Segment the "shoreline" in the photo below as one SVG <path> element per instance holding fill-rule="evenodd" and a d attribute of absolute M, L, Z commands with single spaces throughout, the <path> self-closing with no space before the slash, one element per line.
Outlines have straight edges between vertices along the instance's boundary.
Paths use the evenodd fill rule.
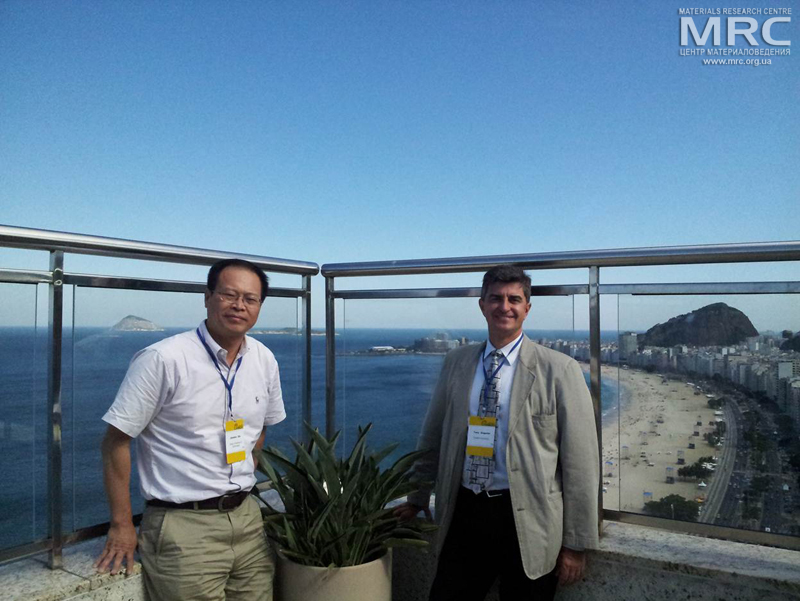
<path fill-rule="evenodd" d="M 681 481 L 676 473 L 680 467 L 694 464 L 699 458 L 710 456 L 721 458 L 726 447 L 711 447 L 703 438 L 703 434 L 713 430 L 714 412 L 708 405 L 708 398 L 683 380 L 670 380 L 658 373 L 631 369 L 623 370 L 614 366 L 602 365 L 601 378 L 616 381 L 619 390 L 618 407 L 610 410 L 602 419 L 602 473 L 604 509 L 642 513 L 645 501 L 656 501 L 670 494 L 677 494 L 689 500 L 706 500 L 706 493 L 711 487 L 704 487 L 694 480 Z M 675 480 L 668 484 L 667 477 L 672 476 Z"/>

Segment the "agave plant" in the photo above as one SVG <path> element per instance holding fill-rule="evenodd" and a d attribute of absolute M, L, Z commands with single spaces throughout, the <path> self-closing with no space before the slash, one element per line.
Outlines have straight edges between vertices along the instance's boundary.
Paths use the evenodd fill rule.
<path fill-rule="evenodd" d="M 348 459 L 336 459 L 335 447 L 339 433 L 328 439 L 306 424 L 311 440 L 305 446 L 292 439 L 297 455 L 294 462 L 272 446 L 260 453 L 258 468 L 268 476 L 284 504 L 285 512 L 280 512 L 268 505 L 262 511 L 265 531 L 287 557 L 303 565 L 326 567 L 341 567 L 363 564 L 378 558 L 390 547 L 401 545 L 425 548 L 428 544 L 423 534 L 434 530 L 436 526 L 421 520 L 401 523 L 385 505 L 419 489 L 422 484 L 413 477 L 411 467 L 425 451 L 415 451 L 402 456 L 389 468 L 381 469 L 379 464 L 399 446 L 394 444 L 372 454 L 366 447 L 366 437 L 372 426 L 360 427 L 358 437 Z"/>

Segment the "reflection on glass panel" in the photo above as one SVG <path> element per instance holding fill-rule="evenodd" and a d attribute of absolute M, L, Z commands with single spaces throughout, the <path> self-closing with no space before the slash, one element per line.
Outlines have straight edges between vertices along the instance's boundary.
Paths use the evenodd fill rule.
<path fill-rule="evenodd" d="M 108 521 L 109 517 L 103 485 L 100 444 L 106 425 L 101 418 L 111 405 L 135 353 L 169 336 L 188 329 L 179 324 L 201 321 L 203 315 L 202 298 L 198 295 L 120 290 L 77 288 L 74 297 L 73 343 L 70 357 L 65 352 L 64 417 L 63 438 L 64 460 L 64 528 L 68 531 Z M 131 473 L 131 488 L 133 511 L 138 514 L 143 508 L 136 469 Z M 174 305 L 183 305 L 194 296 L 198 306 L 193 315 L 185 315 L 175 324 Z M 132 450 L 135 466 L 135 444 Z"/>
<path fill-rule="evenodd" d="M 339 452 L 348 452 L 356 439 L 358 425 L 374 424 L 368 442 L 375 451 L 395 442 L 400 445 L 389 461 L 414 449 L 422 422 L 447 349 L 475 340 L 483 334 L 480 330 L 457 328 L 418 327 L 414 328 L 381 327 L 381 320 L 367 320 L 365 316 L 375 314 L 406 315 L 413 325 L 415 316 L 424 315 L 446 306 L 455 312 L 476 311 L 476 299 L 420 300 L 387 299 L 372 301 L 349 300 L 343 303 L 342 312 L 345 327 L 337 330 L 337 371 L 336 428 L 342 430 Z"/>
<path fill-rule="evenodd" d="M 323 326 L 319 328 L 312 328 L 311 335 L 311 356 L 312 386 L 311 395 L 312 399 L 311 408 L 311 425 L 324 434 L 326 430 L 326 328 Z M 341 338 L 341 333 L 343 325 L 342 317 L 343 301 L 336 299 L 334 309 L 336 320 L 336 337 L 338 342 Z M 336 378 L 337 394 L 342 381 L 341 364 L 337 359 L 336 370 Z M 305 434 L 305 427 L 301 421 L 298 426 L 298 435 L 291 437 L 300 442 Z M 294 451 L 290 456 L 294 457 Z M 302 304 L 297 305 L 300 309 Z"/>
<path fill-rule="evenodd" d="M 800 471 L 800 419 L 800 339 L 792 334 L 800 328 L 800 308 L 792 295 L 746 295 L 738 296 L 692 296 L 670 297 L 619 296 L 619 380 L 626 396 L 621 417 L 622 472 L 620 480 L 620 510 L 781 534 L 800 534 L 800 497 L 797 490 Z"/>
<path fill-rule="evenodd" d="M 283 422 L 268 428 L 265 445 L 277 447 L 287 454 L 292 448 L 288 438 L 302 439 L 303 417 L 302 413 L 304 344 L 299 300 L 288 298 L 266 298 L 257 323 L 251 332 L 252 336 L 264 344 L 273 352 L 279 365 L 284 405 L 287 417 Z"/>
<path fill-rule="evenodd" d="M 619 430 L 620 406 L 625 403 L 616 367 L 618 330 L 617 323 L 617 297 L 613 295 L 605 295 L 600 298 L 600 352 L 601 374 L 601 436 L 602 442 L 601 473 L 603 497 L 603 508 L 608 509 L 618 509 L 618 483 L 621 453 L 619 441 Z M 589 300 L 587 296 L 579 295 L 575 297 L 576 313 L 576 325 L 588 316 Z M 579 349 L 578 359 L 586 372 L 587 384 L 590 356 L 588 342 L 588 332 L 586 332 L 584 340 Z M 576 329 L 576 337 L 584 336 L 580 329 Z"/>
<path fill-rule="evenodd" d="M 0 409 L 0 472 L 3 484 L 0 494 L 0 550 L 38 540 L 46 536 L 47 514 L 47 483 L 46 479 L 47 453 L 46 328 L 37 328 L 37 285 L 4 284 L 0 285 Z"/>
<path fill-rule="evenodd" d="M 580 363 L 587 385 L 590 389 L 589 303 L 588 295 L 575 295 L 571 297 L 551 297 L 533 298 L 531 312 L 526 324 L 526 333 L 537 343 L 570 356 Z M 603 442 L 606 471 L 611 471 L 618 462 L 618 450 L 612 434 L 616 429 L 617 409 L 619 402 L 619 388 L 615 372 L 610 378 L 608 370 L 604 368 L 601 378 L 601 414 L 605 433 Z M 610 362 L 617 335 L 616 326 L 616 310 L 611 315 L 605 307 L 610 301 L 604 296 L 601 303 L 601 363 Z M 609 444 L 604 438 L 609 435 Z M 529 329 L 533 323 L 534 329 Z"/>
<path fill-rule="evenodd" d="M 136 352 L 167 337 L 196 328 L 206 316 L 201 294 L 79 288 L 75 297 L 74 341 L 64 398 L 64 521 L 66 530 L 78 529 L 107 521 L 109 516 L 102 484 L 102 470 L 99 447 L 106 425 L 101 418 L 112 403 L 133 356 Z M 285 447 L 285 439 L 296 432 L 301 422 L 301 406 L 299 377 L 301 356 L 297 350 L 302 339 L 298 331 L 296 299 L 268 297 L 263 304 L 258 322 L 251 332 L 252 336 L 269 347 L 279 362 L 287 420 L 269 429 L 267 443 Z M 134 514 L 141 512 L 144 506 L 139 492 L 138 473 L 133 469 L 131 487 Z"/>
<path fill-rule="evenodd" d="M 601 316 L 601 380 L 602 460 L 603 500 L 605 508 L 616 509 L 618 505 L 618 482 L 620 457 L 619 440 L 619 409 L 621 398 L 621 389 L 616 369 L 612 366 L 616 360 L 617 322 L 616 297 L 603 296 L 600 302 Z M 536 329 L 525 331 L 529 336 L 542 345 L 569 355 L 579 362 L 587 384 L 590 389 L 589 302 L 588 295 L 575 295 L 571 297 L 548 297 L 532 299 L 531 313 L 526 324 L 530 327 L 532 320 Z M 540 314 L 548 317 L 546 322 L 537 319 Z M 573 327 L 569 330 L 567 321 L 571 318 Z M 552 329 L 541 329 L 544 323 Z"/>
<path fill-rule="evenodd" d="M 357 426 L 372 422 L 371 446 L 376 450 L 396 441 L 401 444 L 391 459 L 414 449 L 425 414 L 447 351 L 464 344 L 484 342 L 487 337 L 485 321 L 478 307 L 478 298 L 441 298 L 437 299 L 407 299 L 347 300 L 342 309 L 345 325 L 337 330 L 337 428 L 343 430 L 340 451 L 349 450 L 357 435 Z M 532 308 L 525 326 L 525 333 L 536 342 L 578 358 L 585 346 L 588 362 L 588 332 L 573 331 L 573 302 L 571 297 L 543 297 L 532 299 Z M 401 315 L 408 327 L 381 327 L 381 319 L 367 320 L 364 316 L 391 315 L 394 322 Z"/>

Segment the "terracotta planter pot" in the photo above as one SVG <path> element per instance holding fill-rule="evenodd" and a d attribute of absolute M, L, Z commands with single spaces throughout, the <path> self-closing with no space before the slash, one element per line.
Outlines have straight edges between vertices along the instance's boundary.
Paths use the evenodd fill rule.
<path fill-rule="evenodd" d="M 391 583 L 392 563 L 390 550 L 383 557 L 363 565 L 339 568 L 325 568 L 300 565 L 286 558 L 278 551 L 275 601 L 391 601 Z"/>

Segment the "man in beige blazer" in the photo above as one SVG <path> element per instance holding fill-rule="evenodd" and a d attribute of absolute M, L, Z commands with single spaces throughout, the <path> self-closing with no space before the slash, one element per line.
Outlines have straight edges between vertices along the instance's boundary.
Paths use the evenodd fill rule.
<path fill-rule="evenodd" d="M 417 466 L 418 474 L 435 482 L 435 518 L 440 527 L 437 543 L 439 565 L 430 596 L 430 601 L 482 601 L 498 576 L 502 601 L 553 599 L 557 584 L 567 585 L 581 578 L 585 567 L 585 551 L 598 545 L 599 457 L 593 405 L 580 366 L 571 358 L 531 342 L 521 331 L 530 308 L 530 278 L 518 266 L 500 265 L 485 273 L 479 305 L 488 325 L 488 342 L 460 347 L 447 355 L 422 428 L 417 448 L 432 450 Z M 414 494 L 395 512 L 405 519 L 429 508 L 430 489 Z"/>

